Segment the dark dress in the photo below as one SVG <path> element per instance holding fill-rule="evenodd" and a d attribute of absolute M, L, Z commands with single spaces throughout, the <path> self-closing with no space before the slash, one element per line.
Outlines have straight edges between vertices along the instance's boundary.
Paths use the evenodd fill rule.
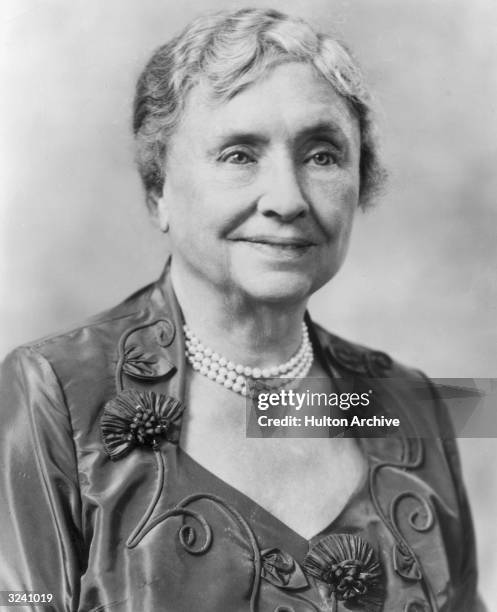
<path fill-rule="evenodd" d="M 362 388 L 371 386 L 386 414 L 399 416 L 404 426 L 401 436 L 357 439 L 370 465 L 367 476 L 338 517 L 310 541 L 304 539 L 263 508 L 198 464 L 179 447 L 185 367 L 181 319 L 166 270 L 162 279 L 76 330 L 17 349 L 5 361 L 1 388 L 0 503 L 1 590 L 27 590 L 55 595 L 52 604 L 40 609 L 61 611 L 166 612 L 294 612 L 335 610 L 472 612 L 483 609 L 477 601 L 474 537 L 455 444 L 446 410 L 423 375 L 393 362 L 387 355 L 343 341 L 309 322 L 315 354 L 327 371 Z"/>

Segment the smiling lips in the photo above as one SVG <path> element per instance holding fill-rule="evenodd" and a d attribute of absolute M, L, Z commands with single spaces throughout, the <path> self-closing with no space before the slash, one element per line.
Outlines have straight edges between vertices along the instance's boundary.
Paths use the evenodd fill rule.
<path fill-rule="evenodd" d="M 313 240 L 303 237 L 284 237 L 272 235 L 258 235 L 254 236 L 237 238 L 236 241 L 247 242 L 255 245 L 259 245 L 276 248 L 294 250 L 307 248 L 312 246 L 316 246 L 317 243 Z"/>
<path fill-rule="evenodd" d="M 284 237 L 272 235 L 255 235 L 257 236 L 241 237 L 235 241 L 247 244 L 252 248 L 265 256 L 280 262 L 288 260 L 294 261 L 303 257 L 310 252 L 311 248 L 317 246 L 317 242 L 305 237 Z"/>

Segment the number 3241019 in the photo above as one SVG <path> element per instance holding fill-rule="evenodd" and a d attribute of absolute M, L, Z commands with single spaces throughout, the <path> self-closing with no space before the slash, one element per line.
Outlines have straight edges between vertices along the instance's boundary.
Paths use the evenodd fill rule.
<path fill-rule="evenodd" d="M 35 603 L 51 603 L 53 600 L 53 593 L 45 593 L 29 592 L 17 591 L 15 592 L 8 592 L 7 597 L 8 603 L 28 603 L 26 604 Z"/>

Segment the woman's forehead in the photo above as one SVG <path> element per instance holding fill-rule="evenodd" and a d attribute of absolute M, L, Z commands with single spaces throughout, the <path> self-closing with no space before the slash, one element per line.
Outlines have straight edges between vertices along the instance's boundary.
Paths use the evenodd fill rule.
<path fill-rule="evenodd" d="M 249 85 L 228 100 L 218 98 L 206 78 L 200 80 L 189 92 L 180 125 L 184 128 L 196 131 L 210 137 L 231 133 L 269 135 L 281 131 L 295 136 L 314 130 L 328 131 L 349 140 L 354 140 L 358 133 L 358 121 L 348 102 L 322 77 L 308 64 L 294 62 L 279 65 L 266 72 L 262 78 Z"/>

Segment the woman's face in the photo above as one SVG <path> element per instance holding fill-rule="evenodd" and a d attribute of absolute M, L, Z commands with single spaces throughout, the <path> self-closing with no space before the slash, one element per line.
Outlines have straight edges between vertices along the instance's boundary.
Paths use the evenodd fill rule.
<path fill-rule="evenodd" d="M 225 102 L 215 101 L 206 83 L 199 83 L 189 94 L 182 119 L 168 143 L 163 194 L 158 203 L 160 222 L 169 224 L 173 262 L 185 283 L 192 276 L 221 293 L 267 302 L 301 302 L 335 275 L 345 256 L 355 210 L 358 206 L 360 137 L 357 119 L 343 98 L 307 64 L 289 63 L 275 67 L 263 78 Z"/>

